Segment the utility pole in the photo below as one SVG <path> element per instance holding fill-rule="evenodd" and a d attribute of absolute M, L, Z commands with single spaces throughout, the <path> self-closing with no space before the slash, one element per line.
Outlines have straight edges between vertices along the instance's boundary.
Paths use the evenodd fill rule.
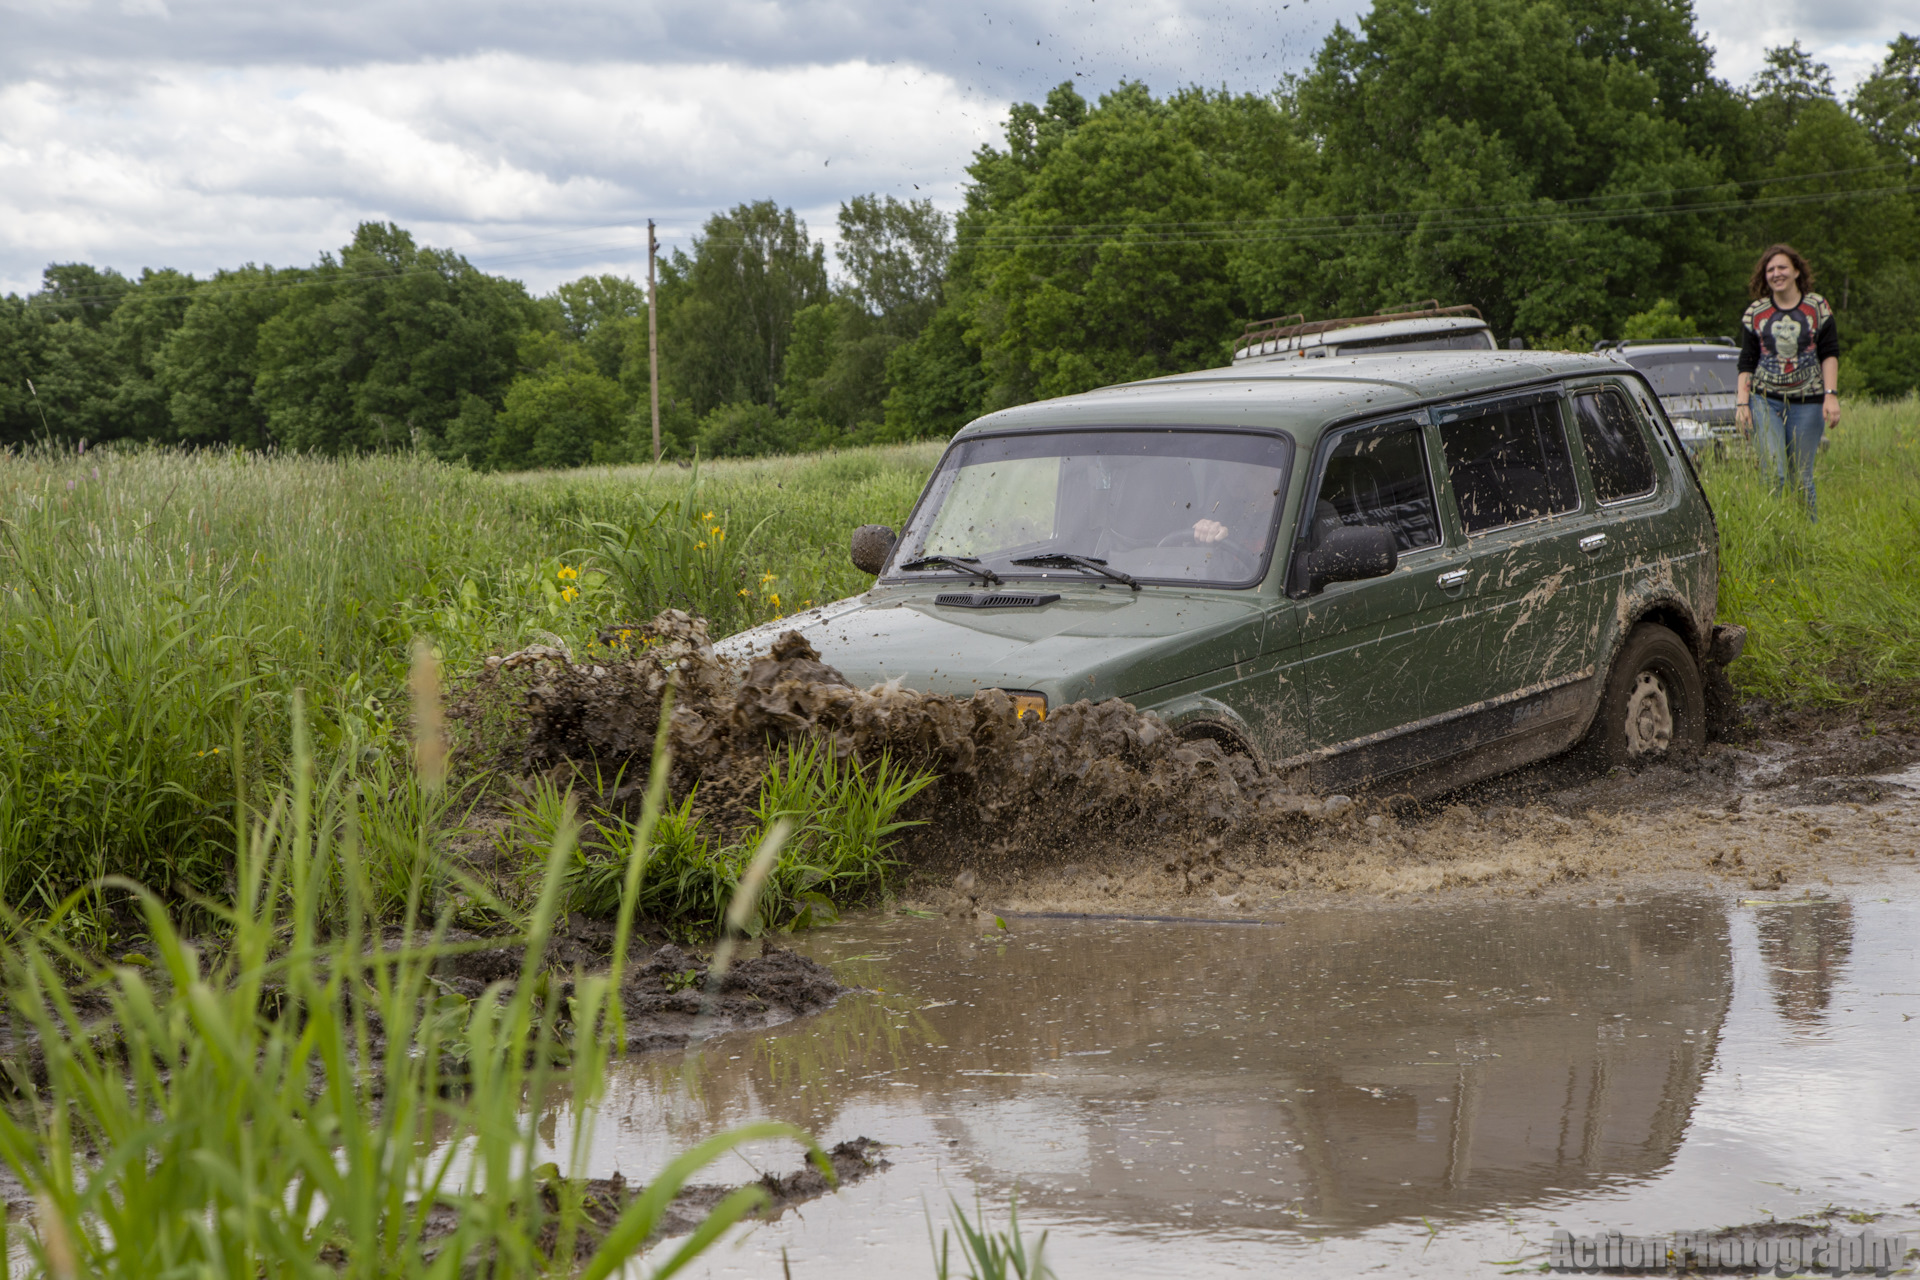
<path fill-rule="evenodd" d="M 655 262 L 658 245 L 654 221 L 648 219 L 649 244 L 648 254 L 649 360 L 652 440 L 652 456 L 655 465 L 661 460 L 661 444 L 659 396 L 659 359 L 657 325 L 657 298 Z"/>

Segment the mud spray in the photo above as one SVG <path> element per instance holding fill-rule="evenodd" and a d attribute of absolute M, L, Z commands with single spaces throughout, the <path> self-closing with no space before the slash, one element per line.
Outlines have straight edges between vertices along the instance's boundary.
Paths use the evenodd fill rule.
<path fill-rule="evenodd" d="M 1920 758 L 1920 732 L 1850 721 L 1790 727 L 1785 742 L 1750 732 L 1745 744 L 1714 743 L 1701 758 L 1597 777 L 1556 761 L 1422 807 L 1384 798 L 1305 795 L 1210 741 L 1182 741 L 1156 716 L 1116 700 L 1063 705 L 1042 721 L 1017 718 L 1011 700 L 995 689 L 964 698 L 920 693 L 892 683 L 856 689 L 793 631 L 743 667 L 716 656 L 704 622 L 672 610 L 643 626 L 602 631 L 605 657 L 589 662 L 544 646 L 489 660 L 456 708 L 475 762 L 521 774 L 624 779 L 601 797 L 610 807 L 637 810 L 666 689 L 674 685 L 672 790 L 721 830 L 745 827 L 769 753 L 800 737 L 830 742 L 840 756 L 870 761 L 881 754 L 939 777 L 901 816 L 918 821 L 894 852 L 909 865 L 908 903 L 957 914 L 982 909 L 1254 913 L 1316 893 L 1401 896 L 1464 891 L 1485 895 L 1614 894 L 1650 882 L 1765 890 L 1828 881 L 1837 869 L 1913 864 L 1920 826 L 1913 785 L 1894 772 Z"/>

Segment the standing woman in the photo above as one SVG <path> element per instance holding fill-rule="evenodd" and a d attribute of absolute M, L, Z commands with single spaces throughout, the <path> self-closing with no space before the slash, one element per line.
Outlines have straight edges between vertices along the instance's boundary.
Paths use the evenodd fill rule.
<path fill-rule="evenodd" d="M 1750 279 L 1752 303 L 1743 316 L 1735 419 L 1743 434 L 1751 435 L 1776 495 L 1793 479 L 1804 492 L 1809 519 L 1817 519 L 1813 465 L 1826 427 L 1838 427 L 1840 415 L 1837 387 L 1839 345 L 1833 311 L 1826 299 L 1812 292 L 1813 274 L 1805 259 L 1788 244 L 1775 244 L 1762 253 Z"/>

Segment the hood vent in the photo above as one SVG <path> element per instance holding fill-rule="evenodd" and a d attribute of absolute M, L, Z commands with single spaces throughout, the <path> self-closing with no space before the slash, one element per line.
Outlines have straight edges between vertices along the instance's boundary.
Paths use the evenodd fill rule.
<path fill-rule="evenodd" d="M 1061 599 L 1059 593 L 1017 593 L 953 592 L 937 594 L 933 603 L 942 606 L 979 609 L 996 608 L 1037 608 Z"/>

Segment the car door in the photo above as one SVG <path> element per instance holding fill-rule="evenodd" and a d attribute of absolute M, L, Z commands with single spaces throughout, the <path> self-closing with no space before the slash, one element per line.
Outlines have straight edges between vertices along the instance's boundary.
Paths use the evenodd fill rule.
<path fill-rule="evenodd" d="M 1446 686 L 1427 657 L 1440 642 L 1434 632 L 1459 613 L 1459 582 L 1465 575 L 1459 548 L 1448 546 L 1441 525 L 1428 436 L 1421 418 L 1401 417 L 1331 433 L 1319 447 L 1295 544 L 1290 592 L 1298 596 L 1296 657 L 1289 670 L 1308 709 L 1313 742 L 1310 776 L 1322 786 L 1350 786 L 1387 776 L 1414 762 L 1400 759 L 1403 735 L 1433 713 Z M 1381 578 L 1327 585 L 1320 593 L 1305 597 L 1300 562 L 1328 528 L 1362 524 L 1385 526 L 1394 534 L 1400 562 L 1394 572 Z"/>
<path fill-rule="evenodd" d="M 1598 619 L 1595 597 L 1583 589 L 1594 548 L 1605 543 L 1598 515 L 1581 495 L 1572 457 L 1561 390 L 1552 388 L 1443 406 L 1434 411 L 1453 506 L 1469 551 L 1471 575 L 1467 587 L 1472 625 L 1457 633 L 1458 644 L 1447 654 L 1448 685 L 1443 699 L 1449 712 L 1473 714 L 1457 745 L 1461 750 L 1578 711 L 1578 698 L 1557 692 L 1591 677 Z"/>
<path fill-rule="evenodd" d="M 1660 513 L 1656 462 L 1646 438 L 1646 421 L 1620 386 L 1610 383 L 1576 388 L 1571 398 L 1573 416 L 1591 486 L 1603 524 L 1584 544 L 1587 555 L 1582 587 L 1595 613 L 1604 620 L 1633 589 L 1637 578 L 1647 576 L 1665 557 L 1656 518 Z M 1597 645 L 1614 637 L 1599 635 Z"/>

